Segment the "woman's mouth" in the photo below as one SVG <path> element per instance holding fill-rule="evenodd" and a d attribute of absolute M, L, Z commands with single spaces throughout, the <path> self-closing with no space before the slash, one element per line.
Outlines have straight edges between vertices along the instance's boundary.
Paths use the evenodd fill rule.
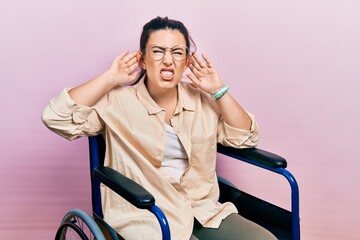
<path fill-rule="evenodd" d="M 161 70 L 160 74 L 163 79 L 166 80 L 172 80 L 174 76 L 174 71 L 172 70 Z"/>

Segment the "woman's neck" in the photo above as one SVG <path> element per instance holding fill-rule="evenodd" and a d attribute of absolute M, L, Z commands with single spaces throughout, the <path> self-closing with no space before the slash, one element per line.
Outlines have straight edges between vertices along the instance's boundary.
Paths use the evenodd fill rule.
<path fill-rule="evenodd" d="M 147 83 L 146 86 L 150 95 L 157 104 L 158 106 L 162 108 L 166 111 L 165 118 L 165 122 L 169 124 L 170 124 L 170 120 L 175 112 L 176 107 L 178 102 L 178 93 L 177 86 L 172 88 L 167 89 L 165 88 L 154 88 L 154 86 L 149 86 Z"/>
<path fill-rule="evenodd" d="M 147 82 L 145 82 L 145 84 L 150 95 L 153 99 L 159 106 L 165 108 L 166 110 L 166 106 L 170 103 L 177 103 L 178 95 L 177 97 L 178 93 L 177 86 L 172 88 L 161 88 L 153 86 Z"/>

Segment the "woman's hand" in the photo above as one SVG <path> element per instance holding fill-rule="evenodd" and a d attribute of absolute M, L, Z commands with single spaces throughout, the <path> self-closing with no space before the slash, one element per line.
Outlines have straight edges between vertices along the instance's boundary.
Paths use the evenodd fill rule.
<path fill-rule="evenodd" d="M 119 85 L 123 85 L 135 80 L 140 72 L 135 71 L 136 69 L 139 65 L 137 58 L 136 59 L 137 52 L 130 53 L 127 51 L 122 52 L 119 56 L 115 58 L 107 72 L 108 75 L 112 80 L 115 86 Z"/>
<path fill-rule="evenodd" d="M 191 70 L 192 74 L 187 74 L 187 77 L 202 90 L 210 94 L 212 94 L 218 90 L 223 86 L 223 84 L 217 72 L 211 63 L 209 58 L 202 54 L 202 59 L 195 54 L 192 54 L 190 57 L 191 63 L 190 61 L 189 69 Z"/>
<path fill-rule="evenodd" d="M 116 58 L 115 59 L 108 70 L 97 77 L 85 83 L 70 90 L 69 93 L 70 97 L 78 104 L 88 106 L 92 106 L 98 102 L 102 97 L 115 87 L 120 85 L 124 85 L 136 79 L 139 73 L 134 70 L 139 66 L 136 56 L 136 52 L 131 54 L 127 51 L 125 51 Z"/>

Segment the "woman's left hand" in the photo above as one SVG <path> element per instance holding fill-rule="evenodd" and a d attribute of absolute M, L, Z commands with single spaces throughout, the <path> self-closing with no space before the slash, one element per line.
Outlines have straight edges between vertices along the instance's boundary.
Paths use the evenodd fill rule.
<path fill-rule="evenodd" d="M 217 72 L 213 66 L 209 58 L 203 54 L 202 55 L 203 60 L 198 56 L 195 54 L 190 55 L 190 61 L 189 68 L 191 70 L 192 74 L 187 74 L 187 77 L 202 90 L 210 94 L 212 94 L 218 90 L 223 86 L 223 84 Z"/>

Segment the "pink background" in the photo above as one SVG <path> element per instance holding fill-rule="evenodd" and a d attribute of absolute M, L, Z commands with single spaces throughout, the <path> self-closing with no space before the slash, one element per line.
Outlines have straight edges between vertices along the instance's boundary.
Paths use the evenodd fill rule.
<path fill-rule="evenodd" d="M 119 1 L 69 0 L 55 1 L 35 0 L 31 1 L 1 0 L 0 5 L 0 79 L 1 128 L 0 175 L 0 239 L 52 239 L 63 215 L 71 208 L 77 207 L 90 212 L 90 198 L 88 164 L 87 139 L 69 142 L 48 131 L 41 122 L 40 116 L 48 101 L 65 87 L 77 85 L 99 74 L 107 68 L 115 56 L 126 49 L 132 51 L 137 49 L 140 32 L 144 23 L 158 15 L 182 20 L 186 24 L 198 46 L 198 52 L 207 54 L 213 61 L 225 82 L 231 87 L 231 91 L 244 107 L 255 114 L 261 128 L 261 138 L 259 147 L 278 153 L 288 160 L 289 169 L 296 177 L 299 183 L 301 198 L 301 227 L 303 239 L 360 239 L 359 221 L 360 181 L 359 167 L 360 143 L 359 137 L 360 101 L 360 2 L 356 0 L 290 0 L 176 1 Z M 289 208 L 289 186 L 283 179 L 240 164 L 230 167 L 231 159 L 221 158 L 218 169 L 237 185 L 279 204 Z M 264 185 L 272 180 L 275 184 Z"/>

